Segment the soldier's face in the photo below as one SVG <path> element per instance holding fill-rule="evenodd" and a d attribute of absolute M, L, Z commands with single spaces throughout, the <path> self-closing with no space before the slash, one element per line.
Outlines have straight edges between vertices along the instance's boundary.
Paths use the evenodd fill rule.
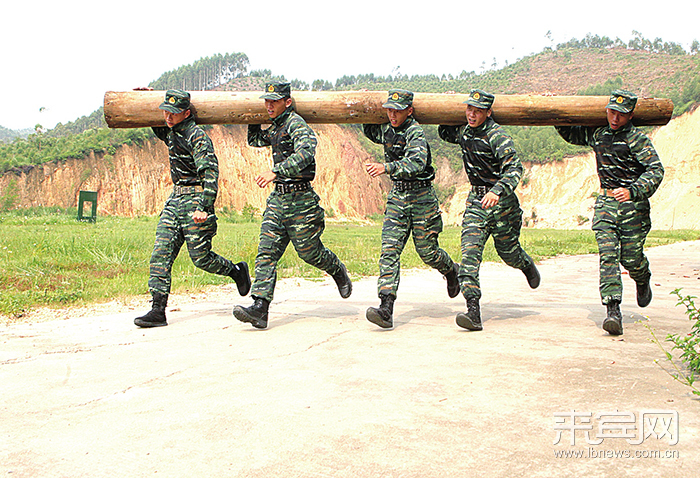
<path fill-rule="evenodd" d="M 607 118 L 609 125 L 612 130 L 617 130 L 627 125 L 632 118 L 635 112 L 623 113 L 613 109 L 606 108 Z"/>
<path fill-rule="evenodd" d="M 173 113 L 163 110 L 162 110 L 165 121 L 168 127 L 172 128 L 172 127 L 181 122 L 185 119 L 190 115 L 190 110 L 186 110 L 181 113 Z"/>
<path fill-rule="evenodd" d="M 466 118 L 468 122 L 469 126 L 475 128 L 483 124 L 490 115 L 492 110 L 490 108 L 488 109 L 478 108 L 472 105 L 467 105 L 466 114 Z"/>
<path fill-rule="evenodd" d="M 387 108 L 387 115 L 392 126 L 395 127 L 399 127 L 406 121 L 407 117 L 411 115 L 413 111 L 413 107 L 409 107 L 403 110 L 399 110 Z"/>
<path fill-rule="evenodd" d="M 277 100 L 265 99 L 265 106 L 270 117 L 273 119 L 280 115 L 285 111 L 288 106 L 291 106 L 292 102 L 291 98 L 284 98 Z"/>

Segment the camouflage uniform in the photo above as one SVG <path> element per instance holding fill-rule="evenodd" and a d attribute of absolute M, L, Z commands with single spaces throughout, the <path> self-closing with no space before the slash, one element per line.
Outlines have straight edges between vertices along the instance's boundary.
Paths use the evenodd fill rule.
<path fill-rule="evenodd" d="M 384 145 L 385 170 L 394 184 L 388 195 L 381 238 L 382 244 L 379 266 L 378 293 L 379 297 L 390 295 L 396 297 L 400 279 L 400 256 L 411 234 L 416 250 L 423 262 L 445 275 L 453 271 L 454 263 L 447 253 L 439 247 L 438 237 L 443 228 L 443 224 L 438 199 L 431 183 L 435 176 L 431 160 L 431 153 L 422 128 L 413 116 L 409 116 L 399 127 L 393 127 L 391 123 L 362 125 L 364 133 L 372 142 Z M 412 98 L 412 93 L 401 90 L 392 90 L 385 108 L 403 109 L 407 106 L 391 103 L 392 95 L 399 101 L 401 95 Z"/>
<path fill-rule="evenodd" d="M 461 292 L 466 299 L 481 297 L 479 271 L 485 243 L 492 234 L 496 251 L 507 265 L 525 271 L 535 265 L 520 245 L 519 239 L 522 222 L 522 213 L 515 190 L 522 176 L 522 165 L 515 150 L 511 139 L 500 126 L 489 116 L 480 126 L 473 128 L 468 125 L 455 126 L 439 125 L 438 132 L 440 138 L 451 143 L 459 144 L 462 149 L 464 166 L 472 188 L 467 200 L 467 206 L 463 216 L 461 240 L 462 261 L 459 273 Z M 490 108 L 494 97 L 480 90 L 472 90 L 470 100 L 480 108 Z M 480 201 L 488 191 L 499 196 L 498 204 L 486 210 Z"/>
<path fill-rule="evenodd" d="M 133 323 L 140 327 L 158 327 L 167 325 L 165 311 L 171 286 L 171 272 L 172 266 L 183 244 L 187 244 L 189 254 L 195 266 L 208 272 L 231 277 L 236 282 L 240 295 L 246 295 L 250 289 L 250 278 L 246 262 L 235 264 L 211 251 L 211 241 L 216 232 L 217 226 L 214 205 L 218 189 L 218 163 L 211 141 L 201 128 L 196 125 L 191 113 L 190 94 L 180 90 L 167 90 L 164 101 L 159 107 L 164 113 L 164 118 L 168 127 L 153 127 L 154 134 L 168 145 L 172 181 L 174 185 L 172 193 L 166 202 L 156 229 L 156 238 L 150 262 L 149 290 L 153 298 L 151 310 L 144 315 L 136 318 Z"/>
<path fill-rule="evenodd" d="M 629 276 L 638 284 L 648 284 L 651 274 L 648 260 L 643 252 L 644 243 L 651 227 L 649 199 L 659 187 L 664 175 L 664 168 L 649 138 L 629 122 L 624 126 L 614 131 L 611 127 L 556 126 L 556 130 L 568 143 L 591 146 L 595 152 L 598 176 L 603 193 L 597 196 L 592 227 L 598 244 L 600 260 L 600 291 L 602 303 L 606 305 L 613 302 L 622 302 L 622 284 L 619 263 L 629 271 Z M 624 113 L 632 111 L 636 103 L 636 96 L 617 89 L 612 95 L 608 108 L 615 109 Z M 631 196 L 629 201 L 619 202 L 608 193 L 617 188 L 627 188 Z"/>
<path fill-rule="evenodd" d="M 171 268 L 183 244 L 187 244 L 188 252 L 195 266 L 208 272 L 220 275 L 230 276 L 237 271 L 236 265 L 227 259 L 213 252 L 211 242 L 217 231 L 217 219 L 213 210 L 218 190 L 218 162 L 211 140 L 191 115 L 173 127 L 154 127 L 153 131 L 157 137 L 166 143 L 168 147 L 172 181 L 174 185 L 173 192 L 166 201 L 157 226 L 155 243 L 150 262 L 149 291 L 168 295 L 171 288 Z M 208 218 L 202 223 L 195 223 L 192 216 L 196 209 L 208 213 Z"/>
<path fill-rule="evenodd" d="M 315 150 L 317 142 L 314 132 L 301 117 L 290 107 L 272 121 L 272 126 L 264 130 L 258 125 L 248 125 L 248 145 L 256 147 L 272 147 L 274 165 L 272 171 L 277 175 L 273 190 L 268 198 L 261 227 L 259 244 L 255 264 L 255 278 L 251 295 L 257 299 L 264 299 L 268 303 L 272 301 L 277 277 L 276 270 L 277 264 L 290 242 L 302 260 L 334 276 L 341 274 L 345 268 L 337 256 L 323 245 L 321 236 L 325 226 L 324 211 L 320 204 L 320 199 L 309 183 L 315 178 Z M 280 85 L 271 85 L 272 91 Z"/>

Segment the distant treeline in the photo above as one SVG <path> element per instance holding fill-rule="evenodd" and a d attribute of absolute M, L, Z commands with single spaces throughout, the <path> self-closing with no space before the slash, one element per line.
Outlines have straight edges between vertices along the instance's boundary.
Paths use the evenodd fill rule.
<path fill-rule="evenodd" d="M 60 137 L 56 137 L 40 133 L 30 134 L 27 139 L 18 139 L 10 143 L 0 144 L 0 173 L 4 173 L 14 169 L 20 171 L 26 168 L 54 161 L 64 161 L 68 159 L 80 159 L 93 152 L 105 154 L 105 158 L 109 159 L 121 145 L 140 144 L 154 136 L 150 128 L 125 129 L 111 129 L 106 128 L 92 128 L 77 134 L 70 134 Z"/>
<path fill-rule="evenodd" d="M 0 126 L 0 143 L 10 141 L 18 137 L 25 137 L 34 130 L 29 129 L 17 130 L 13 130 Z"/>
<path fill-rule="evenodd" d="M 155 81 L 151 82 L 149 86 L 158 90 L 176 89 L 191 90 L 210 90 L 228 82 L 233 79 L 245 75 L 249 65 L 249 59 L 245 53 L 228 53 L 223 55 L 219 54 L 210 57 L 202 58 L 189 65 L 182 66 L 174 70 L 165 73 Z"/>
<path fill-rule="evenodd" d="M 49 130 L 44 133 L 45 136 L 54 137 L 61 137 L 71 135 L 79 134 L 85 131 L 96 128 L 106 128 L 107 126 L 104 117 L 103 107 L 100 108 L 88 116 L 83 116 L 72 122 L 65 124 L 58 123 L 55 128 Z"/>
<path fill-rule="evenodd" d="M 602 36 L 587 34 L 585 38 L 581 40 L 573 39 L 557 45 L 557 49 L 574 48 L 574 49 L 597 48 L 626 48 L 631 50 L 646 51 L 653 53 L 664 53 L 672 55 L 684 55 L 688 53 L 680 44 L 673 42 L 664 42 L 661 38 L 657 38 L 652 41 L 643 37 L 641 33 L 633 30 L 633 39 L 626 43 L 619 38 L 613 40 L 606 36 Z M 697 54 L 700 50 L 700 44 L 698 40 L 694 40 L 690 48 L 690 54 Z"/>

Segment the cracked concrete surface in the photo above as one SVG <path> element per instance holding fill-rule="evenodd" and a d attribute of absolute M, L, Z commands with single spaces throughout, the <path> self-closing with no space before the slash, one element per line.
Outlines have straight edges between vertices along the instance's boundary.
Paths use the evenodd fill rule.
<path fill-rule="evenodd" d="M 464 308 L 463 298 L 448 299 L 443 278 L 434 270 L 404 270 L 395 309 L 395 329 L 383 331 L 364 319 L 365 308 L 377 305 L 375 277 L 355 281 L 352 298 L 341 300 L 332 281 L 280 280 L 267 331 L 237 322 L 230 313 L 235 304 L 249 305 L 228 286 L 199 295 L 172 298 L 168 328 L 136 329 L 131 320 L 144 309 L 78 315 L 62 320 L 0 326 L 0 476 L 17 477 L 223 476 L 376 477 L 653 476 L 696 477 L 700 428 L 699 401 L 653 362 L 664 358 L 644 325 L 651 326 L 662 339 L 668 333 L 687 333 L 691 325 L 669 291 L 682 286 L 684 294 L 700 295 L 700 242 L 687 242 L 647 250 L 652 265 L 654 300 L 646 310 L 636 306 L 633 283 L 625 276 L 624 317 L 625 335 L 615 338 L 600 330 L 604 312 L 597 294 L 597 256 L 558 257 L 541 263 L 542 285 L 532 292 L 521 273 L 502 264 L 486 263 L 482 269 L 484 332 L 467 332 L 456 327 L 453 317 Z M 639 415 L 647 409 L 679 412 L 678 444 L 670 445 L 668 437 L 649 437 L 639 446 L 624 438 L 608 438 L 600 445 L 589 445 L 583 432 L 575 432 L 576 446 L 569 445 L 570 432 L 555 446 L 555 414 L 574 410 L 596 414 L 615 410 Z M 670 452 L 671 458 L 593 458 L 602 452 Z M 585 451 L 586 457 L 556 457 L 560 451 Z"/>

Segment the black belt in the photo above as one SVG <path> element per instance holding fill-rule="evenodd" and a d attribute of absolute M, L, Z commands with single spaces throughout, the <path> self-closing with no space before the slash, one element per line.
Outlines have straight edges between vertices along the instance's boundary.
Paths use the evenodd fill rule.
<path fill-rule="evenodd" d="M 395 180 L 394 183 L 394 187 L 399 191 L 407 191 L 428 188 L 431 186 L 431 180 L 415 180 L 411 181 Z"/>
<path fill-rule="evenodd" d="M 184 185 L 179 185 L 175 184 L 173 190 L 175 196 L 190 194 L 199 193 L 203 192 L 203 187 L 199 185 L 186 186 Z"/>
<path fill-rule="evenodd" d="M 485 194 L 489 192 L 491 188 L 490 186 L 476 185 L 472 185 L 471 190 L 471 192 L 475 194 L 479 199 L 484 198 Z"/>
<path fill-rule="evenodd" d="M 274 183 L 275 191 L 281 194 L 286 194 L 292 192 L 297 192 L 306 191 L 311 189 L 311 183 L 308 181 L 302 181 L 304 182 L 281 183 Z"/>

